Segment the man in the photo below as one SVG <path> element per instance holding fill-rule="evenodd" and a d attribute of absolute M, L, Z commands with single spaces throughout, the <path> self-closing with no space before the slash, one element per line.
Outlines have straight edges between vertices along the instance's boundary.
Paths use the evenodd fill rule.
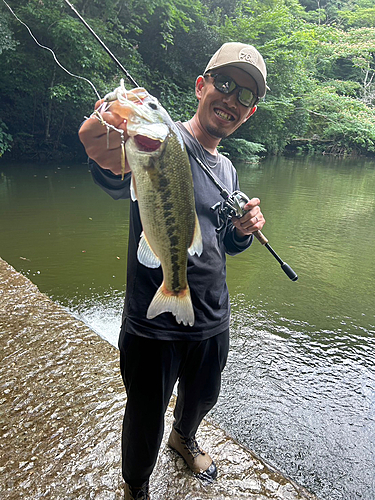
<path fill-rule="evenodd" d="M 149 500 L 149 478 L 155 465 L 164 430 L 164 415 L 176 381 L 178 380 L 178 392 L 174 415 L 175 419 L 168 444 L 182 456 L 191 470 L 200 477 L 212 480 L 217 476 L 216 465 L 207 453 L 201 450 L 195 438 L 196 431 L 203 418 L 216 403 L 220 391 L 221 374 L 226 362 L 229 346 L 229 323 L 230 307 L 226 279 L 225 254 L 235 255 L 249 247 L 255 231 L 262 229 L 265 221 L 259 207 L 260 201 L 256 198 L 251 199 L 244 208 L 248 211 L 243 217 L 231 220 L 223 232 L 217 234 L 218 216 L 209 209 L 221 199 L 217 188 L 195 159 L 197 156 L 230 193 L 239 188 L 236 170 L 228 159 L 216 152 L 220 141 L 231 134 L 254 114 L 258 100 L 266 94 L 266 67 L 262 57 L 254 47 L 240 43 L 226 43 L 218 50 L 209 62 L 203 74 L 197 78 L 195 88 L 199 107 L 190 121 L 177 124 L 188 149 L 194 184 L 195 202 L 203 239 L 203 252 L 201 256 L 188 256 L 188 276 L 195 316 L 194 326 L 179 325 L 171 313 L 164 313 L 151 320 L 146 317 L 147 308 L 162 280 L 161 269 L 148 269 L 138 262 L 136 254 L 142 228 L 136 201 L 131 203 L 129 237 L 127 283 L 124 313 L 119 342 L 121 371 L 127 393 L 127 401 L 122 432 L 122 470 L 125 483 L 125 499 Z M 91 160 L 91 169 L 95 182 L 116 199 L 129 197 L 130 169 L 127 164 L 125 178 L 121 180 L 120 134 L 111 130 L 108 148 L 106 129 L 95 119 L 88 119 L 80 128 L 80 138 Z M 126 132 L 126 122 L 109 110 L 102 115 L 106 122 Z"/>

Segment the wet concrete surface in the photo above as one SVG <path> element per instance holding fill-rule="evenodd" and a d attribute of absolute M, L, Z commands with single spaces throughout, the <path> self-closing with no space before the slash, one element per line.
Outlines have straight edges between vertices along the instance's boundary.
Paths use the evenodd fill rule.
<path fill-rule="evenodd" d="M 1 374 L 0 417 L 0 496 L 1 500 L 38 499 L 74 499 L 119 500 L 123 498 L 120 449 L 121 423 L 126 400 L 118 365 L 118 351 L 86 326 L 40 292 L 36 286 L 0 258 L 0 370 Z M 215 460 L 219 473 L 218 479 L 211 485 L 204 485 L 191 474 L 180 457 L 166 445 L 172 422 L 173 400 L 166 413 L 166 429 L 157 465 L 151 479 L 151 500 L 202 500 L 207 499 L 228 500 L 241 499 L 318 500 L 315 496 L 271 468 L 249 451 L 228 437 L 223 430 L 206 421 L 202 425 L 197 435 L 199 443 Z"/>

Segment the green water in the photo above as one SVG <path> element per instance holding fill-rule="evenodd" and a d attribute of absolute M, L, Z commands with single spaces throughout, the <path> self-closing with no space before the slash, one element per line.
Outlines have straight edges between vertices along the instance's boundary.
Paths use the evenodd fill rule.
<path fill-rule="evenodd" d="M 375 163 L 303 159 L 305 160 L 275 160 L 254 168 L 240 170 L 241 187 L 245 192 L 259 196 L 267 222 L 264 231 L 273 247 L 299 274 L 299 281 L 295 283 L 289 281 L 265 249 L 254 243 L 253 253 L 244 254 L 229 264 L 229 281 L 234 294 L 242 288 L 247 300 L 254 300 L 254 285 L 257 289 L 256 300 L 292 319 L 306 322 L 318 329 L 335 328 L 340 321 L 348 319 L 367 330 L 374 324 L 374 299 L 372 291 L 375 275 L 375 263 L 373 253 L 375 245 Z"/>
<path fill-rule="evenodd" d="M 290 281 L 271 254 L 256 241 L 249 251 L 228 260 L 228 280 L 232 303 L 232 340 L 230 357 L 224 374 L 222 395 L 211 417 L 235 437 L 325 500 L 360 499 L 373 500 L 375 496 L 374 470 L 375 466 L 375 365 L 374 360 L 375 304 L 373 288 L 375 277 L 375 163 L 367 160 L 340 160 L 322 157 L 316 158 L 266 160 L 258 165 L 238 165 L 241 189 L 250 196 L 259 196 L 266 221 L 264 232 L 273 248 L 300 276 L 297 282 Z M 86 165 L 0 164 L 0 256 L 30 278 L 43 291 L 78 315 L 105 338 L 116 345 L 125 285 L 129 201 L 113 200 L 93 184 Z"/>

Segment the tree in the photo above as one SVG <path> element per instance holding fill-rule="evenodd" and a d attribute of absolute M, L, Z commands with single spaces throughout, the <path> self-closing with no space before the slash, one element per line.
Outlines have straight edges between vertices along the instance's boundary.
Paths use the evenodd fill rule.
<path fill-rule="evenodd" d="M 258 111 L 245 127 L 239 128 L 232 142 L 222 143 L 233 154 L 246 153 L 254 142 L 258 151 L 264 146 L 269 154 L 282 153 L 288 144 L 298 138 L 309 140 L 312 136 L 337 141 L 344 151 L 346 140 L 348 150 L 372 153 L 372 129 L 368 124 L 372 117 L 375 89 L 375 32 L 372 26 L 373 0 L 234 0 L 226 4 L 214 0 L 75 0 L 75 6 L 137 82 L 159 98 L 174 119 L 189 119 L 195 111 L 196 102 L 193 90 L 196 76 L 202 72 L 211 56 L 223 42 L 236 40 L 255 45 L 263 55 L 267 63 L 269 92 L 259 104 Z M 55 154 L 66 155 L 84 151 L 77 138 L 77 130 L 85 115 L 90 114 L 96 95 L 88 82 L 69 75 L 57 65 L 50 52 L 42 49 L 33 41 L 25 27 L 19 24 L 2 2 L 0 8 L 0 88 L 2 105 L 0 123 L 0 153 L 8 149 L 13 138 L 12 155 L 31 155 L 35 157 L 50 157 Z M 28 24 L 39 42 L 53 50 L 59 60 L 70 72 L 92 81 L 100 96 L 118 86 L 120 78 L 124 76 L 108 55 L 77 18 L 63 0 L 12 0 L 12 7 L 20 18 Z M 348 116 L 341 116 L 338 107 L 350 102 L 350 109 L 358 114 L 351 124 Z M 344 127 L 332 126 L 341 120 L 348 124 Z M 355 140 L 355 129 L 363 141 Z M 320 96 L 328 103 L 325 111 Z"/>
<path fill-rule="evenodd" d="M 346 80 L 354 81 L 358 83 L 358 96 L 366 105 L 373 106 L 375 102 L 375 28 L 357 28 L 359 29 L 339 30 L 331 30 L 332 39 L 322 43 L 322 51 L 334 69 L 335 75 L 345 81 Z"/>
<path fill-rule="evenodd" d="M 356 28 L 365 27 L 375 27 L 375 6 L 373 0 L 359 0 L 352 5 L 349 4 L 338 13 L 338 18 L 342 25 L 347 28 L 350 27 Z"/>
<path fill-rule="evenodd" d="M 306 103 L 310 116 L 308 131 L 309 136 L 316 136 L 323 140 L 330 141 L 329 151 L 335 153 L 354 153 L 358 154 L 375 153 L 375 109 L 369 107 L 364 103 L 352 97 L 336 95 L 335 88 L 327 86 L 317 86 L 315 92 L 310 93 L 306 99 Z"/>
<path fill-rule="evenodd" d="M 85 81 L 74 78 L 57 66 L 50 52 L 42 49 L 32 40 L 26 28 L 17 21 L 3 7 L 4 17 L 12 29 L 17 45 L 17 51 L 3 53 L 0 59 L 0 86 L 2 90 L 2 108 L 3 118 L 14 139 L 14 152 L 22 154 L 42 152 L 44 156 L 53 154 L 58 149 L 65 153 L 79 146 L 77 135 L 78 126 L 92 106 L 95 96 L 93 90 Z M 31 29 L 39 43 L 52 49 L 61 63 L 72 73 L 91 79 L 102 96 L 119 82 L 118 71 L 102 48 L 87 32 L 80 22 L 67 13 L 63 2 L 56 0 L 46 0 L 42 3 L 36 0 L 30 0 L 18 6 L 16 13 Z M 108 40 L 117 42 L 117 38 L 110 33 L 110 26 L 105 26 L 97 19 L 90 22 L 99 35 Z M 120 39 L 117 52 L 130 54 L 129 58 L 134 68 L 139 60 L 132 47 Z"/>

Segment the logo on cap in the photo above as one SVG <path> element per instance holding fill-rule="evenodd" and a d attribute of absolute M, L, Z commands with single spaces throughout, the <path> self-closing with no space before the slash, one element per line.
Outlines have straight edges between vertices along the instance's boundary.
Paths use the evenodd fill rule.
<path fill-rule="evenodd" d="M 239 54 L 239 60 L 255 65 L 257 64 L 258 58 L 258 54 L 250 48 L 246 47 L 241 50 Z"/>

